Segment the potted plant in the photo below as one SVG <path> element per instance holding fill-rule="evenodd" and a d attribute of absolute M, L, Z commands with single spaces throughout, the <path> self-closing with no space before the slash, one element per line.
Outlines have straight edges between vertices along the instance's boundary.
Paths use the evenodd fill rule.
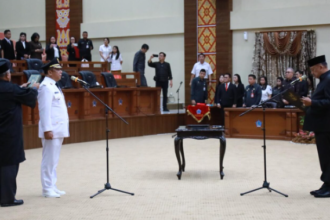
<path fill-rule="evenodd" d="M 299 129 L 299 132 L 293 135 L 296 135 L 292 141 L 292 142 L 297 143 L 311 144 L 315 144 L 315 133 L 311 131 L 304 131 L 301 129 Z M 300 116 L 300 125 L 303 126 L 305 117 L 304 116 Z"/>

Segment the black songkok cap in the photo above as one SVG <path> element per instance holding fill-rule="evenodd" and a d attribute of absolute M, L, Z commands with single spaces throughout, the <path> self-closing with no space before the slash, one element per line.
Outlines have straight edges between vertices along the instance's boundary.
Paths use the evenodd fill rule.
<path fill-rule="evenodd" d="M 307 61 L 309 66 L 310 67 L 314 66 L 318 64 L 326 62 L 326 58 L 325 55 L 320 56 L 316 57 L 315 57 Z"/>

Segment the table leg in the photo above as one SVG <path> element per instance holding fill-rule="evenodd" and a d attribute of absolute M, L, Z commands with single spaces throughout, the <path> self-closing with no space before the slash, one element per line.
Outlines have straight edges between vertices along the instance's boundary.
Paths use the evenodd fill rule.
<path fill-rule="evenodd" d="M 180 142 L 183 140 L 181 139 L 182 138 L 176 137 L 174 141 L 175 149 L 175 151 L 178 163 L 179 169 L 179 170 L 177 174 L 178 179 L 181 180 L 182 172 L 181 164 L 180 153 Z"/>
<path fill-rule="evenodd" d="M 220 139 L 220 159 L 219 157 L 220 161 L 220 178 L 223 179 L 224 175 L 225 175 L 223 171 L 223 162 L 226 149 L 226 140 L 224 136 L 223 135 Z"/>
<path fill-rule="evenodd" d="M 186 163 L 185 165 L 185 159 L 183 147 L 183 139 L 181 139 L 180 142 L 180 148 L 182 159 L 182 171 L 185 172 L 185 167 Z"/>

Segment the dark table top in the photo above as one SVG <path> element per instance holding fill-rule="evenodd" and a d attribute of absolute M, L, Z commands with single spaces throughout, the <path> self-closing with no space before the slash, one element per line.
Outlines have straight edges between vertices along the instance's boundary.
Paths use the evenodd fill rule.
<path fill-rule="evenodd" d="M 224 126 L 220 125 L 214 125 L 202 124 L 199 124 L 195 125 L 190 125 L 180 126 L 174 131 L 179 132 L 191 132 L 195 131 L 206 132 L 212 132 L 216 131 L 217 132 L 222 131 L 220 132 L 225 131 L 225 130 Z"/>

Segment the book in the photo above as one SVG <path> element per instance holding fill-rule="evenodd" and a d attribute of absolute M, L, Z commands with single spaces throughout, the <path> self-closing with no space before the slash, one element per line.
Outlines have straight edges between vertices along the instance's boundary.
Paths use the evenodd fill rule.
<path fill-rule="evenodd" d="M 31 83 L 27 86 L 31 88 L 34 83 L 39 83 L 41 79 L 41 75 L 39 74 L 31 74 L 31 76 L 29 78 L 28 83 Z"/>
<path fill-rule="evenodd" d="M 297 94 L 290 90 L 287 90 L 283 95 L 284 99 L 288 101 L 290 105 L 292 105 L 304 111 L 306 111 L 306 107 L 303 104 L 301 100 L 301 97 Z"/>

